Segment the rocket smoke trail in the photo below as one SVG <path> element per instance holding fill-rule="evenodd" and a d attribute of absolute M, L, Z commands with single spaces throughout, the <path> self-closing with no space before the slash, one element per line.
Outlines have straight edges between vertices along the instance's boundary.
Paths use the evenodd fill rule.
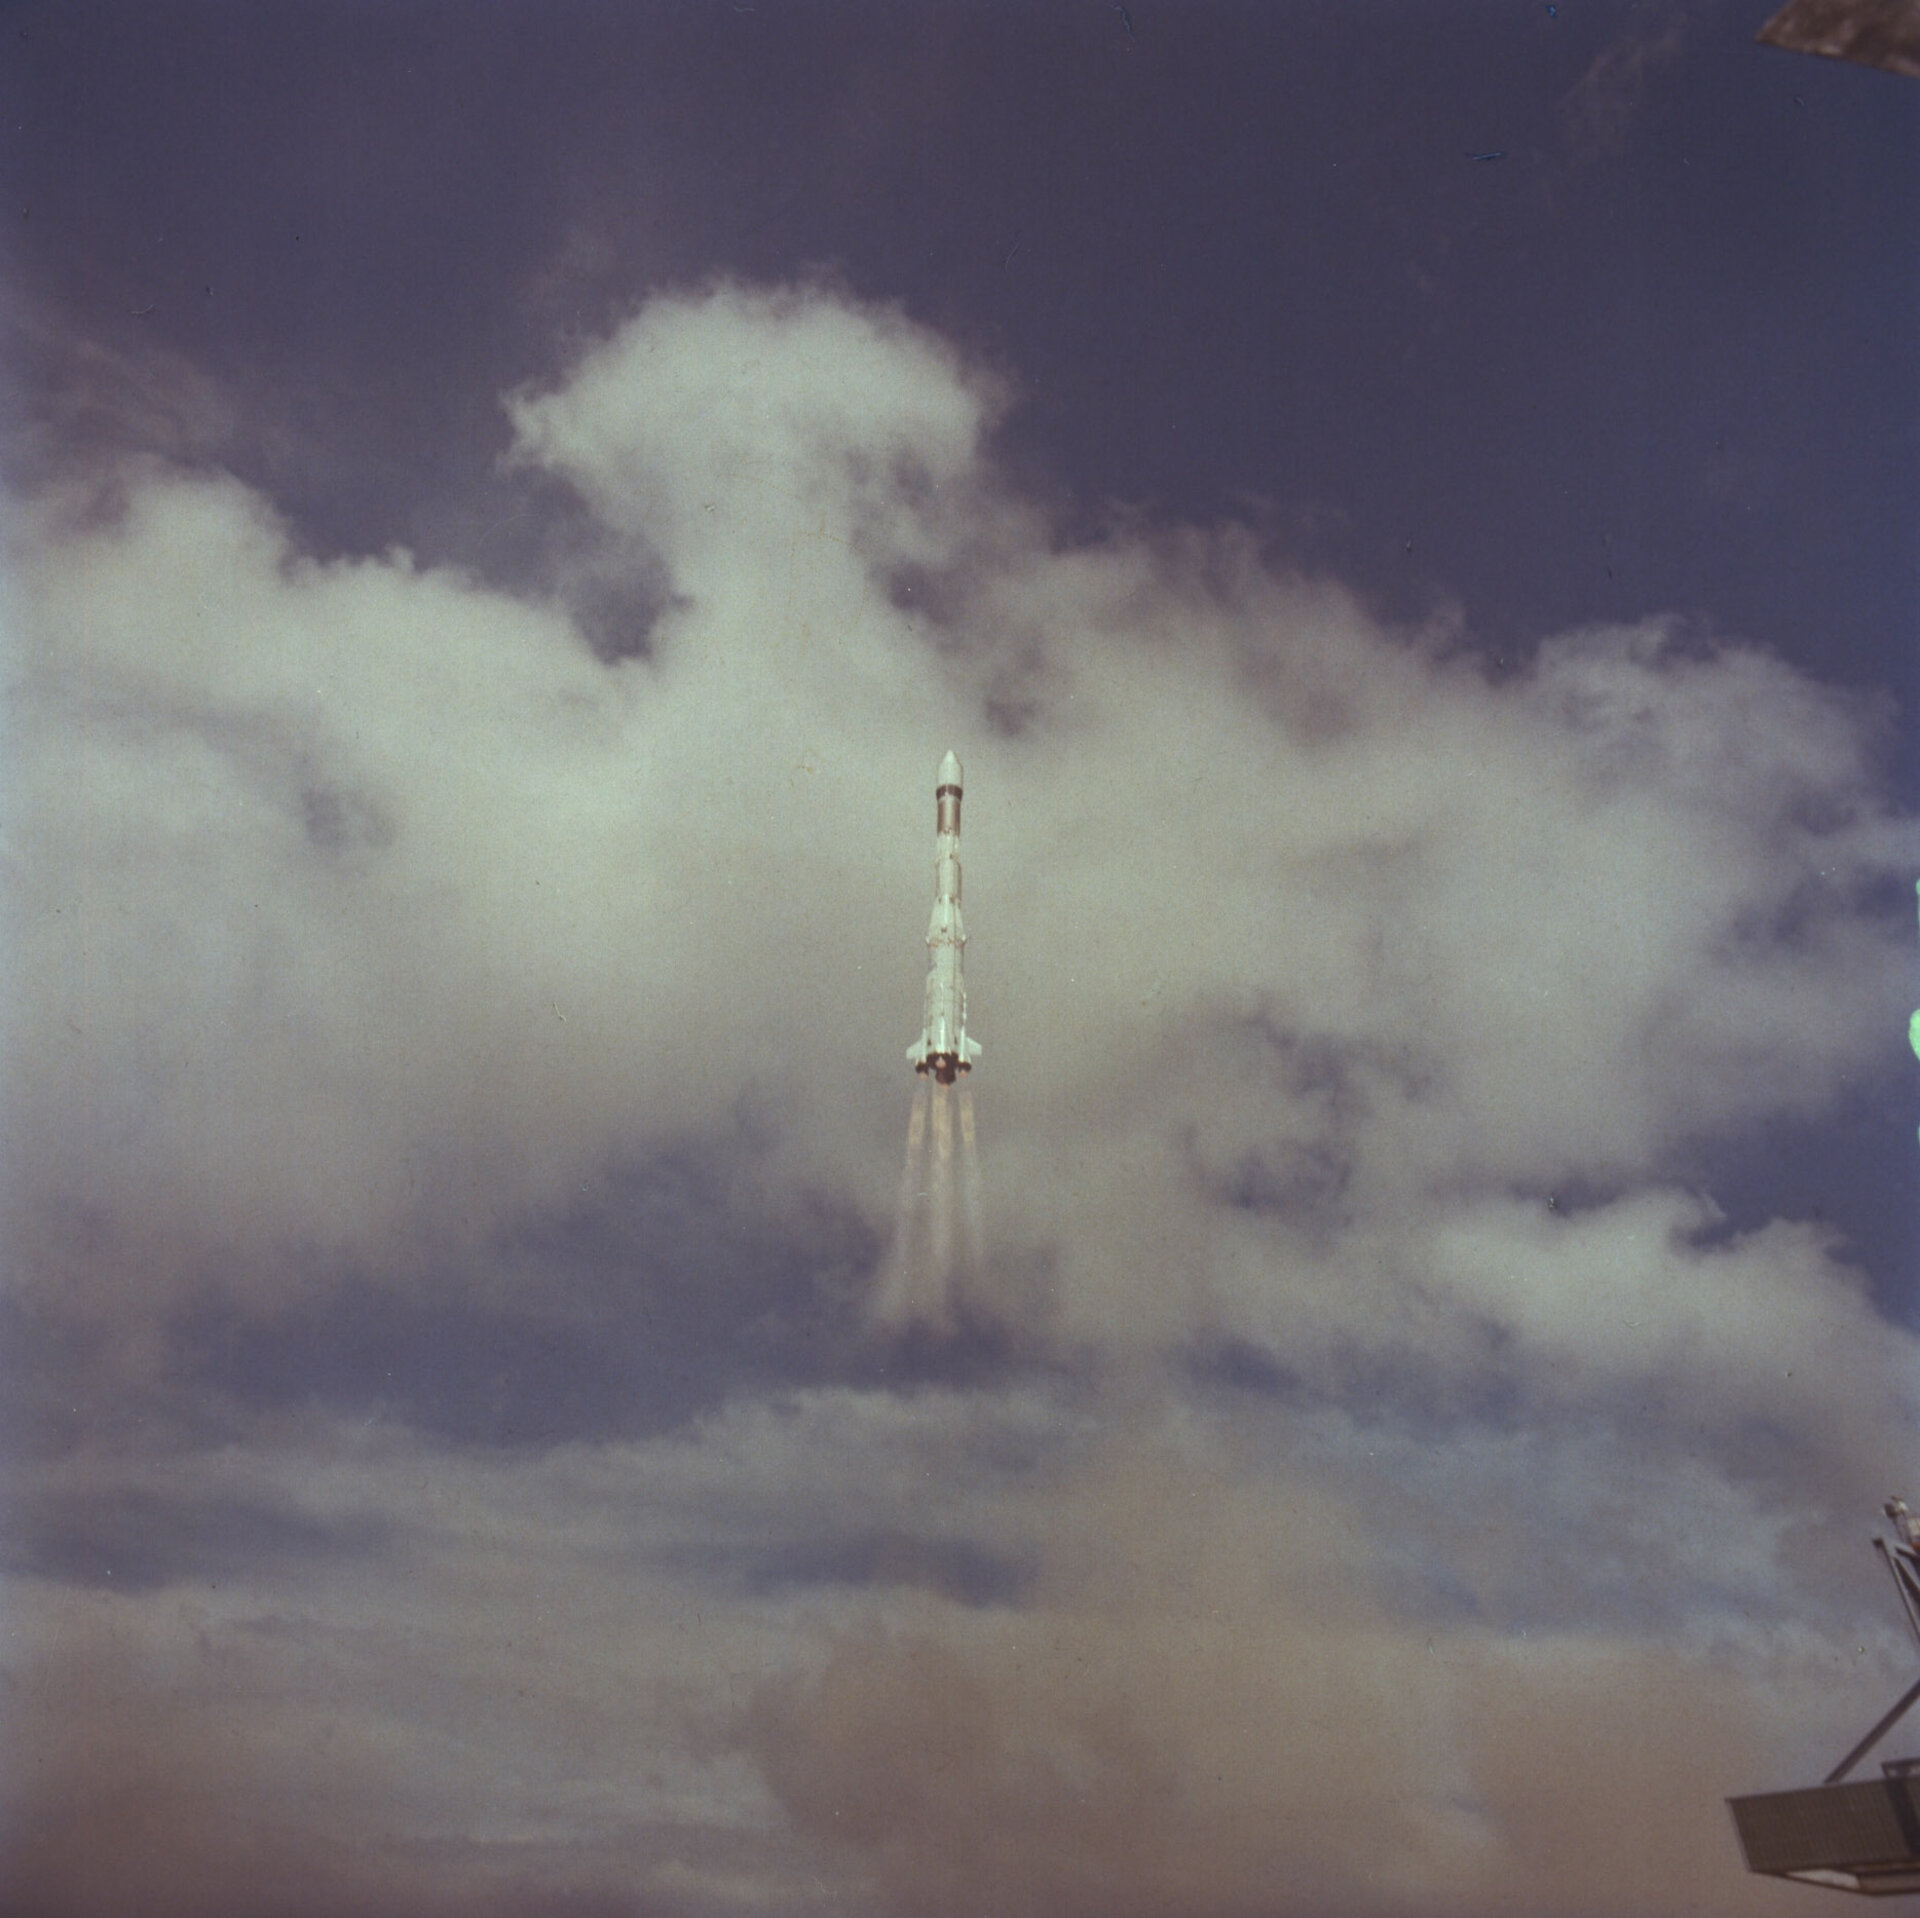
<path fill-rule="evenodd" d="M 957 756 L 948 752 L 937 773 L 934 905 L 926 941 L 929 953 L 923 1033 L 906 1055 L 919 1077 L 910 1114 L 892 1253 L 875 1300 L 874 1319 L 895 1330 L 919 1323 L 938 1332 L 953 1330 L 957 1307 L 978 1277 L 982 1252 L 982 1197 L 971 1089 L 963 1081 L 982 1049 L 967 1034 L 962 964 L 966 937 L 961 916 L 960 821 L 963 776 Z"/>
<path fill-rule="evenodd" d="M 933 1103 L 931 1154 L 928 1184 L 930 1203 L 930 1270 L 936 1277 L 948 1273 L 952 1268 L 955 1219 L 955 1197 L 952 1098 L 943 1090 Z"/>
<path fill-rule="evenodd" d="M 872 1309 L 876 1324 L 899 1332 L 916 1325 L 937 1333 L 949 1333 L 977 1288 L 982 1248 L 982 1194 L 971 1090 L 923 1079 L 913 1095 L 892 1248 Z"/>
<path fill-rule="evenodd" d="M 957 1100 L 960 1134 L 959 1165 L 960 1243 L 959 1252 L 961 1275 L 968 1280 L 977 1278 L 983 1257 L 983 1193 L 976 1141 L 972 1087 L 963 1085 L 958 1089 Z"/>
<path fill-rule="evenodd" d="M 905 1156 L 898 1196 L 892 1242 L 872 1311 L 877 1324 L 896 1329 L 932 1316 L 925 1275 L 928 1269 L 926 1219 L 928 1200 L 926 1142 L 931 1085 L 925 1081 L 916 1086 L 909 1115 Z"/>

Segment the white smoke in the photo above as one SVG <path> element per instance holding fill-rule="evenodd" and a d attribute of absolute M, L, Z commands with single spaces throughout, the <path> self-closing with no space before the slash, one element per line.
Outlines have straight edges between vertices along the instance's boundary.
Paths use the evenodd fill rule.
<path fill-rule="evenodd" d="M 972 1089 L 963 1081 L 948 1086 L 923 1077 L 916 1088 L 909 1114 L 904 1165 L 893 1234 L 872 1307 L 874 1324 L 894 1332 L 920 1325 L 937 1334 L 952 1333 L 965 1315 L 986 1309 L 980 1288 L 983 1265 L 983 1194 Z"/>
<path fill-rule="evenodd" d="M 743 1382 L 716 1340 L 708 1418 L 653 1442 L 479 1458 L 386 1421 L 273 1405 L 275 1443 L 158 1452 L 105 1436 L 22 1477 L 47 1508 L 147 1512 L 220 1490 L 240 1529 L 322 1495 L 359 1519 L 360 1557 L 111 1595 L 145 1698 L 175 1697 L 196 1755 L 244 1725 L 274 1734 L 258 1802 L 347 1850 L 369 1799 L 299 1741 L 318 1713 L 406 1776 L 409 1857 L 486 1832 L 669 1909 L 1646 1912 L 1663 1898 L 1730 1913 L 1748 1893 L 1712 1796 L 1779 1781 L 1903 1652 L 1823 1549 L 1913 1446 L 1915 1353 L 1829 1234 L 1784 1222 L 1739 1236 L 1674 1175 L 1678 1148 L 1821 1112 L 1878 1073 L 1908 1016 L 1915 828 L 1884 801 L 1871 711 L 1759 652 L 1660 620 L 1560 637 L 1501 677 L 1453 633 L 1389 631 L 1336 585 L 1291 577 L 1243 529 L 1130 526 L 1076 545 L 1004 481 L 985 447 L 1005 394 L 925 328 L 828 293 L 724 289 L 656 301 L 514 412 L 518 459 L 568 481 L 601 517 L 611 558 L 673 587 L 653 626 L 609 664 L 572 614 L 394 554 L 321 564 L 257 494 L 205 471 L 131 467 L 118 498 L 25 502 L 9 519 L 7 1226 L 14 1300 L 164 1381 L 209 1292 L 247 1324 L 350 1267 L 404 1298 L 647 1151 L 746 1137 L 757 1155 L 727 1202 L 773 1232 L 825 1197 L 893 1239 L 885 1271 L 833 1275 L 891 1337 L 1018 1312 L 1057 1390 L 996 1373 L 967 1394 Z M 977 1138 L 968 1087 L 917 1090 L 899 1187 L 899 1045 L 920 1002 L 927 742 L 953 743 L 969 765 L 969 982 L 989 1052 Z M 9 1677 L 57 1685 L 68 1588 L 37 1568 Z M 16 1814 L 115 1797 L 89 1721 Z M 192 1850 L 238 1881 L 245 1836 L 215 1817 Z M 116 1853 L 116 1885 L 71 1910 L 129 1910 L 144 1838 Z M 90 1835 L 76 1826 L 31 1889 L 80 1884 Z"/>

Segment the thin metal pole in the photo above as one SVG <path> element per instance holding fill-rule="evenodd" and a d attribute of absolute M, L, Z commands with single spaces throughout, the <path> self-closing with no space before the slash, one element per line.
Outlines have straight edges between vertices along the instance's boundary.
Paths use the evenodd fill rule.
<path fill-rule="evenodd" d="M 1920 1609 L 1916 1609 L 1920 1594 L 1920 1587 L 1916 1587 L 1913 1551 L 1891 1549 L 1883 1538 L 1875 1537 L 1872 1542 L 1890 1571 L 1896 1586 L 1905 1616 L 1916 1642 L 1920 1644 Z"/>
<path fill-rule="evenodd" d="M 1822 1783 L 1832 1785 L 1841 1782 L 1857 1763 L 1920 1698 L 1920 1680 L 1916 1682 L 1894 1706 L 1850 1752 Z"/>

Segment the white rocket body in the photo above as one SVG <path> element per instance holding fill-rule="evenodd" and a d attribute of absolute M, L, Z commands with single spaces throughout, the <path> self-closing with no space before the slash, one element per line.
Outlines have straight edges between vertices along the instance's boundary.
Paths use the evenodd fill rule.
<path fill-rule="evenodd" d="M 949 750 L 940 765 L 936 786 L 936 848 L 933 909 L 926 941 L 929 951 L 923 1033 L 906 1055 L 918 1074 L 929 1074 L 941 1084 L 950 1084 L 980 1056 L 980 1046 L 967 1036 L 963 957 L 966 940 L 961 910 L 960 819 L 963 775 L 956 755 Z"/>

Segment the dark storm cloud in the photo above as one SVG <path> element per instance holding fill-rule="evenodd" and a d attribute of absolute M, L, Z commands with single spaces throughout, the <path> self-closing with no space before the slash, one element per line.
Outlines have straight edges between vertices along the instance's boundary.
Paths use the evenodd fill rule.
<path fill-rule="evenodd" d="M 377 1517 L 324 1519 L 291 1508 L 240 1499 L 217 1499 L 195 1494 L 174 1498 L 149 1490 L 121 1488 L 95 1493 L 65 1487 L 17 1506 L 5 1519 L 0 1565 L 8 1574 L 137 1593 L 183 1582 L 208 1583 L 242 1574 L 249 1578 L 280 1576 L 304 1563 L 374 1554 L 387 1543 L 387 1531 Z"/>
<path fill-rule="evenodd" d="M 1033 1567 L 972 1541 L 923 1538 L 896 1532 L 858 1532 L 837 1539 L 808 1541 L 754 1554 L 740 1570 L 749 1589 L 765 1593 L 812 1586 L 905 1587 L 930 1591 L 976 1607 L 1016 1602 L 1032 1587 Z"/>
<path fill-rule="evenodd" d="M 401 1285 L 369 1275 L 311 1275 L 299 1301 L 264 1313 L 245 1304 L 245 1288 L 213 1287 L 179 1312 L 167 1328 L 171 1356 L 160 1379 L 142 1385 L 141 1405 L 158 1420 L 194 1415 L 208 1432 L 243 1433 L 303 1408 L 394 1423 L 456 1446 L 508 1447 L 635 1439 L 685 1428 L 735 1395 L 841 1382 L 909 1393 L 946 1385 L 981 1388 L 1033 1373 L 1042 1361 L 994 1321 L 967 1317 L 942 1339 L 911 1333 L 876 1344 L 866 1321 L 883 1247 L 870 1223 L 822 1197 L 779 1219 L 759 1216 L 739 1188 L 740 1148 L 711 1144 L 607 1176 L 564 1213 L 523 1220 L 463 1262 Z M 64 1369 L 62 1389 L 90 1373 L 79 1359 Z M 957 1560 L 952 1575 L 971 1590 L 973 1574 Z"/>
<path fill-rule="evenodd" d="M 112 1413 L 111 1390 L 95 1387 L 108 1334 L 96 1319 L 64 1313 L 53 1300 L 29 1300 L 11 1288 L 0 1299 L 0 1329 L 8 1356 L 8 1389 L 0 1416 L 0 1429 L 9 1456 L 67 1450 Z"/>
<path fill-rule="evenodd" d="M 308 1403 L 351 1414 L 385 1417 L 459 1444 L 514 1445 L 643 1435 L 678 1427 L 738 1389 L 844 1375 L 861 1360 L 861 1306 L 880 1253 L 869 1225 L 824 1206 L 780 1235 L 758 1224 L 729 1191 L 729 1153 L 720 1147 L 700 1158 L 690 1152 L 604 1179 L 592 1197 L 554 1217 L 527 1221 L 463 1265 L 398 1290 L 367 1276 L 320 1282 L 302 1302 L 266 1317 L 243 1312 L 219 1294 L 182 1314 L 170 1333 L 192 1391 L 217 1394 L 250 1415 Z"/>

